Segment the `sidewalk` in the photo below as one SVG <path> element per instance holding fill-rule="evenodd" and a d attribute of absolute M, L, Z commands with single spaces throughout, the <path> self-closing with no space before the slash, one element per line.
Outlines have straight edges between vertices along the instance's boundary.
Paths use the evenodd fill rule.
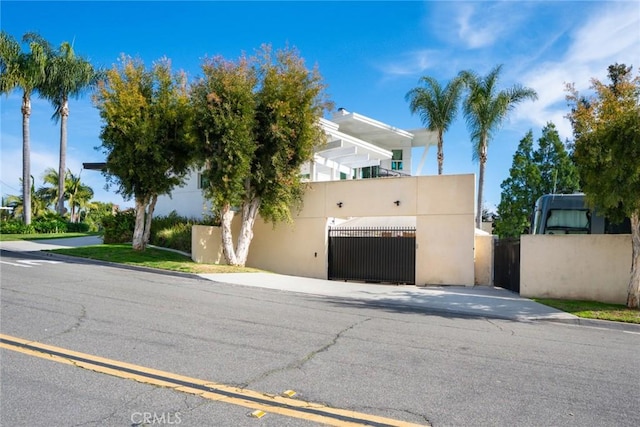
<path fill-rule="evenodd" d="M 273 289 L 357 301 L 370 305 L 404 307 L 442 313 L 505 319 L 520 321 L 548 320 L 578 323 L 578 317 L 538 303 L 501 288 L 475 286 L 471 287 L 455 286 L 420 287 L 409 285 L 370 284 L 350 282 L 333 281 L 268 273 L 230 273 L 228 274 L 202 274 L 198 276 L 217 282 Z"/>
<path fill-rule="evenodd" d="M 478 286 L 471 287 L 453 286 L 422 287 L 401 285 L 373 284 L 333 281 L 268 273 L 227 273 L 225 274 L 202 274 L 194 276 L 215 282 L 301 293 L 332 298 L 338 303 L 343 304 L 381 306 L 398 309 L 409 309 L 453 315 L 470 316 L 504 319 L 518 321 L 550 321 L 640 332 L 640 325 L 584 319 L 538 303 L 501 288 Z M 103 243 L 99 235 L 75 238 L 29 241 L 14 241 L 0 242 L 0 249 L 17 252 L 33 252 L 42 250 L 93 245 Z"/>
<path fill-rule="evenodd" d="M 43 240 L 33 240 L 29 241 L 25 240 L 7 241 L 0 242 L 0 249 L 17 252 L 28 252 L 55 249 L 68 248 L 87 246 L 102 244 L 103 242 L 101 236 L 87 236 L 83 237 L 66 238 Z"/>

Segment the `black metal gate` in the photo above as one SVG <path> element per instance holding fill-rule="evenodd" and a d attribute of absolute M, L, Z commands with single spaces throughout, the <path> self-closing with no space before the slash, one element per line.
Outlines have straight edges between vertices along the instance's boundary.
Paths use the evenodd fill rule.
<path fill-rule="evenodd" d="M 415 227 L 360 227 L 356 228 L 329 228 L 329 258 L 328 279 L 333 280 L 347 280 L 373 282 L 382 282 L 415 284 Z"/>
<path fill-rule="evenodd" d="M 520 238 L 498 239 L 494 244 L 494 286 L 501 287 L 519 293 L 520 289 Z"/>

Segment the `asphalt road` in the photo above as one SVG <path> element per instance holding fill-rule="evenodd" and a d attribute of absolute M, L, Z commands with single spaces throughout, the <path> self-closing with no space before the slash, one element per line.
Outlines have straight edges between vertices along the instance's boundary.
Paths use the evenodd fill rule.
<path fill-rule="evenodd" d="M 390 419 L 435 426 L 640 426 L 640 372 L 637 368 L 640 338 L 638 333 L 544 322 L 519 322 L 427 313 L 412 308 L 369 306 L 353 300 L 313 296 L 91 264 L 87 262 L 42 263 L 38 257 L 2 251 L 0 269 L 0 335 L 6 339 L 0 349 L 0 426 L 95 426 L 168 425 L 199 426 L 295 426 L 318 425 L 304 416 L 292 416 L 273 410 L 260 419 L 248 416 L 253 410 L 232 397 L 223 402 L 185 392 L 173 384 L 160 385 L 116 376 L 123 370 L 115 367 L 111 375 L 71 360 L 71 351 L 104 358 L 121 366 L 123 362 L 151 370 L 203 380 L 249 393 L 276 395 L 290 389 L 298 392 L 293 399 Z M 6 345 L 7 337 L 54 346 L 61 352 L 59 358 Z"/>

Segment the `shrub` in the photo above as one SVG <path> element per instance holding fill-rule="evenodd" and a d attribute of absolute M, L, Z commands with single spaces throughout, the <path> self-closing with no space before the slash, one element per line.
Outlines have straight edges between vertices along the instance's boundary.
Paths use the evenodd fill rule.
<path fill-rule="evenodd" d="M 105 216 L 102 220 L 102 225 L 104 229 L 104 235 L 103 239 L 104 243 L 125 243 L 133 241 L 133 234 L 135 226 L 135 212 L 132 208 L 127 210 L 121 211 L 112 216 Z"/>
<path fill-rule="evenodd" d="M 0 234 L 34 234 L 35 232 L 33 225 L 28 225 L 24 224 L 22 220 L 15 219 L 11 220 L 7 220 L 0 223 Z"/>
<path fill-rule="evenodd" d="M 150 243 L 157 246 L 175 249 L 189 253 L 191 252 L 191 230 L 192 224 L 188 223 L 183 223 L 179 224 L 176 224 L 167 228 L 160 229 L 150 238 L 151 242 Z"/>
<path fill-rule="evenodd" d="M 189 253 L 191 252 L 191 229 L 193 225 L 205 224 L 210 225 L 211 220 L 202 220 L 194 218 L 188 218 L 180 216 L 173 210 L 168 216 L 154 217 L 151 224 L 150 243 L 152 245 L 174 249 Z"/>
<path fill-rule="evenodd" d="M 34 219 L 32 223 L 36 233 L 40 233 L 44 234 L 51 233 L 65 233 L 67 230 L 67 221 L 62 217 L 55 213 L 51 212 L 48 212 L 43 215 Z"/>
<path fill-rule="evenodd" d="M 189 218 L 183 217 L 172 211 L 169 215 L 156 217 L 152 219 L 149 243 L 156 246 L 170 248 L 189 253 L 191 252 L 191 226 L 201 224 L 211 225 L 211 220 L 201 220 L 194 218 Z M 135 212 L 132 208 L 124 211 L 119 212 L 112 216 L 107 216 L 102 219 L 102 225 L 104 229 L 104 243 L 126 243 L 132 241 L 135 227 Z"/>
<path fill-rule="evenodd" d="M 82 222 L 76 223 L 68 222 L 67 225 L 67 232 L 72 232 L 85 233 L 89 231 L 90 229 L 90 225 L 86 223 Z"/>

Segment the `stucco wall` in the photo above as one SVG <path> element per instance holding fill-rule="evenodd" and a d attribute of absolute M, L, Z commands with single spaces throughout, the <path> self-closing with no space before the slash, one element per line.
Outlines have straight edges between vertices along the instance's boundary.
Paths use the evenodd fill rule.
<path fill-rule="evenodd" d="M 216 227 L 200 225 L 196 225 L 192 227 L 191 252 L 191 256 L 192 260 L 198 263 L 213 264 L 226 264 L 226 263 L 223 253 L 221 237 L 221 231 L 220 227 Z"/>
<path fill-rule="evenodd" d="M 493 286 L 493 276 L 494 244 L 495 236 L 475 233 L 475 284 L 483 286 Z"/>
<path fill-rule="evenodd" d="M 631 235 L 526 235 L 521 238 L 520 294 L 525 297 L 555 298 L 564 299 L 587 300 L 624 304 L 627 296 L 627 288 L 630 276 L 631 258 Z"/>
<path fill-rule="evenodd" d="M 293 224 L 279 223 L 275 227 L 270 223 L 266 223 L 260 219 L 256 221 L 254 228 L 254 238 L 251 244 L 247 264 L 256 267 L 266 270 L 290 275 L 326 279 L 328 266 L 327 261 L 328 257 L 327 250 L 327 218 L 298 218 Z"/>
<path fill-rule="evenodd" d="M 332 218 L 366 217 L 377 216 L 416 216 L 416 285 L 473 285 L 475 281 L 474 258 L 474 206 L 475 184 L 474 175 L 447 175 L 443 176 L 412 177 L 324 182 L 313 183 L 306 193 L 302 210 L 296 215 L 294 225 L 279 224 L 275 227 L 257 219 L 247 265 L 280 273 L 319 278 L 327 278 L 327 223 Z M 200 254 L 202 248 L 192 247 L 193 259 L 206 259 Z M 192 241 L 197 245 L 208 240 L 195 236 Z M 194 234 L 202 232 L 194 227 Z M 209 247 L 216 248 L 214 244 L 208 243 Z"/>
<path fill-rule="evenodd" d="M 198 188 L 198 172 L 192 172 L 189 176 L 186 183 L 183 187 L 178 187 L 173 190 L 171 197 L 165 195 L 159 197 L 154 211 L 154 216 L 165 216 L 175 210 L 182 216 L 189 218 L 201 218 L 206 215 L 210 215 L 210 203 L 204 197 L 201 189 Z"/>

